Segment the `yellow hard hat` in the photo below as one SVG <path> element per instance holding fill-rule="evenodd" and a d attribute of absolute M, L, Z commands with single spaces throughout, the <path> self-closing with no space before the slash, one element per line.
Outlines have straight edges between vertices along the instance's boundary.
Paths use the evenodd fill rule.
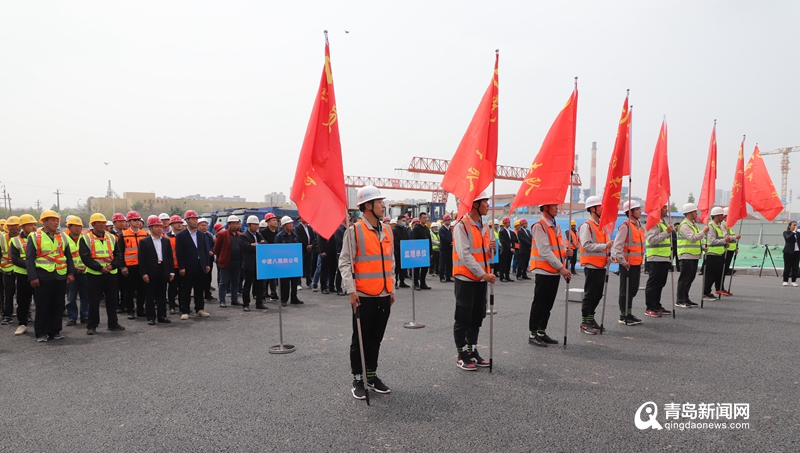
<path fill-rule="evenodd" d="M 6 219 L 0 219 L 0 227 L 4 226 L 6 223 Z"/>
<path fill-rule="evenodd" d="M 92 224 L 96 222 L 103 222 L 103 223 L 107 222 L 106 217 L 101 213 L 94 213 L 90 218 L 90 223 Z"/>
<path fill-rule="evenodd" d="M 515 227 L 520 225 L 520 220 L 515 220 L 513 224 L 514 228 Z"/>
<path fill-rule="evenodd" d="M 46 210 L 41 213 L 39 220 L 39 222 L 43 222 L 45 218 L 57 218 L 60 222 L 61 218 L 60 217 L 55 211 L 51 210 Z"/>
<path fill-rule="evenodd" d="M 37 222 L 34 216 L 30 214 L 24 214 L 19 217 L 19 225 L 22 226 L 29 224 L 36 224 Z"/>
<path fill-rule="evenodd" d="M 81 218 L 77 216 L 73 215 L 72 215 L 67 218 L 66 226 L 74 225 L 78 225 L 82 227 L 84 226 L 84 225 Z"/>
<path fill-rule="evenodd" d="M 575 220 L 571 220 L 570 225 L 577 225 L 576 221 Z"/>
<path fill-rule="evenodd" d="M 5 227 L 10 226 L 18 226 L 20 223 L 20 218 L 17 216 L 10 216 L 6 221 L 5 226 L 4 224 Z"/>

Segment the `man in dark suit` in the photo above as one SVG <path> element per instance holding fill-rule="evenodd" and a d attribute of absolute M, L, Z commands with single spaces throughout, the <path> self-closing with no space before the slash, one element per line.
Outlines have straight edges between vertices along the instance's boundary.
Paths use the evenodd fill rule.
<path fill-rule="evenodd" d="M 412 231 L 412 239 L 419 239 L 428 240 L 428 257 L 430 257 L 432 252 L 430 231 L 427 225 L 427 215 L 424 211 L 419 214 L 419 223 L 415 225 Z M 428 267 L 424 267 L 422 268 L 414 268 L 413 270 L 414 284 L 415 290 L 426 290 L 431 289 L 425 282 L 428 271 Z"/>
<path fill-rule="evenodd" d="M 509 216 L 502 219 L 502 227 L 499 233 L 500 246 L 499 265 L 500 281 L 510 282 L 515 280 L 510 279 L 510 273 L 511 263 L 515 249 L 514 245 L 516 241 L 516 235 L 512 230 Z"/>
<path fill-rule="evenodd" d="M 530 257 L 531 253 L 532 239 L 531 233 L 528 229 L 528 224 L 526 219 L 520 219 L 520 228 L 517 234 L 519 245 L 519 255 L 516 276 L 518 280 L 531 280 L 527 275 L 527 269 L 529 265 Z"/>
<path fill-rule="evenodd" d="M 264 293 L 262 286 L 267 280 L 258 280 L 256 275 L 257 261 L 256 246 L 259 244 L 266 244 L 267 242 L 259 232 L 259 221 L 256 216 L 252 215 L 246 220 L 247 226 L 247 230 L 239 236 L 242 259 L 242 267 L 245 277 L 243 289 L 243 311 L 250 311 L 250 307 L 251 295 L 256 298 L 256 309 L 264 310 L 268 308 L 264 305 Z"/>
<path fill-rule="evenodd" d="M 287 303 L 296 304 L 304 304 L 297 296 L 297 288 L 301 283 L 301 279 L 297 278 L 279 278 L 280 296 L 281 304 L 285 307 Z M 275 237 L 275 244 L 287 244 L 300 242 L 297 235 L 295 233 L 296 229 L 294 228 L 292 219 L 288 216 L 281 217 L 281 229 Z"/>
<path fill-rule="evenodd" d="M 208 257 L 207 243 L 198 228 L 199 215 L 193 210 L 187 210 L 183 218 L 187 223 L 187 227 L 176 235 L 176 255 L 178 263 L 179 274 L 183 279 L 179 300 L 181 312 L 181 320 L 189 320 L 191 296 L 194 295 L 196 317 L 207 317 L 211 315 L 204 310 L 204 296 L 203 292 L 204 276 L 211 270 L 207 263 Z"/>
<path fill-rule="evenodd" d="M 396 263 L 400 263 L 401 257 L 400 252 L 401 248 L 400 241 L 409 239 L 408 229 L 406 227 L 406 215 L 402 215 L 398 217 L 396 225 L 393 228 L 393 249 Z M 395 286 L 398 288 L 407 288 L 410 286 L 405 283 L 406 273 L 406 269 L 401 269 L 401 265 L 395 265 Z"/>
<path fill-rule="evenodd" d="M 145 304 L 145 312 L 149 325 L 156 325 L 156 318 L 159 323 L 171 323 L 166 314 L 166 297 L 167 285 L 174 277 L 174 262 L 170 240 L 162 234 L 163 226 L 157 215 L 150 215 L 147 222 L 150 234 L 139 243 L 138 252 L 138 259 L 141 276 L 145 284 L 146 299 Z"/>
<path fill-rule="evenodd" d="M 316 244 L 316 233 L 311 226 L 306 223 L 302 218 L 298 217 L 297 222 L 298 224 L 294 231 L 299 241 L 303 247 L 303 271 L 306 282 L 306 286 L 310 289 L 316 268 L 317 259 Z M 300 281 L 302 287 L 302 278 Z"/>
<path fill-rule="evenodd" d="M 452 254 L 453 250 L 452 245 L 453 241 L 453 237 L 451 229 L 451 223 L 452 219 L 450 215 L 446 214 L 442 220 L 442 225 L 439 229 L 440 247 L 440 254 L 438 274 L 441 282 L 452 282 Z"/>

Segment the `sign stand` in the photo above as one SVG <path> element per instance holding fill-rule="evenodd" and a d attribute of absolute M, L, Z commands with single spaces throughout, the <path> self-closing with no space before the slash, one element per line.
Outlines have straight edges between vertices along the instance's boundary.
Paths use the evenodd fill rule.
<path fill-rule="evenodd" d="M 401 269 L 426 267 L 430 266 L 430 257 L 428 254 L 430 243 L 428 240 L 400 240 L 401 250 Z M 412 321 L 404 323 L 404 328 L 413 329 L 425 328 L 425 324 L 416 322 L 415 313 L 415 297 L 416 289 L 412 289 Z"/>
<path fill-rule="evenodd" d="M 288 278 L 292 279 L 298 276 L 302 276 L 302 244 L 260 244 L 256 246 L 257 278 L 262 279 Z M 270 347 L 268 351 L 271 354 L 286 354 L 295 352 L 295 346 L 290 344 L 284 344 L 282 317 L 282 302 L 278 305 L 279 321 L 279 344 Z M 291 285 L 295 282 L 291 282 L 289 290 L 291 294 Z M 284 296 L 281 289 L 281 299 Z"/>
<path fill-rule="evenodd" d="M 278 303 L 279 321 L 279 326 L 280 344 L 270 347 L 268 352 L 271 354 L 286 354 L 294 352 L 296 349 L 294 345 L 284 344 L 283 339 L 282 313 L 282 303 Z"/>

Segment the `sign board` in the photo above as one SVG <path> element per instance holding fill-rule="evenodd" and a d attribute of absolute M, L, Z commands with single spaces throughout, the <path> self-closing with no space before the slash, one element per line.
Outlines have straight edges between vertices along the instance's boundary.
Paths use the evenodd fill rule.
<path fill-rule="evenodd" d="M 299 277 L 303 276 L 302 244 L 298 243 L 290 244 L 260 244 L 256 246 L 257 280 L 269 279 Z"/>
<path fill-rule="evenodd" d="M 429 255 L 430 247 L 430 242 L 426 239 L 419 239 L 415 240 L 401 240 L 400 245 L 401 269 L 415 268 L 430 267 L 431 259 Z"/>

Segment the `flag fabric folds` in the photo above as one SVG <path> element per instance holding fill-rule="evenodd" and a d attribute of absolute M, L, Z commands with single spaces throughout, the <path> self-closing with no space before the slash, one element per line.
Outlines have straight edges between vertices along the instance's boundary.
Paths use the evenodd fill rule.
<path fill-rule="evenodd" d="M 499 54 L 497 54 L 492 79 L 446 171 L 441 184 L 442 188 L 453 194 L 459 201 L 459 217 L 471 209 L 472 201 L 493 182 L 495 177 L 498 149 L 498 105 L 499 87 L 498 70 Z"/>
<path fill-rule="evenodd" d="M 577 81 L 575 87 L 569 99 L 560 112 L 549 130 L 539 151 L 533 161 L 511 205 L 511 210 L 523 206 L 537 206 L 549 204 L 563 204 L 571 180 L 571 174 L 574 168 L 576 122 L 578 96 Z"/>
<path fill-rule="evenodd" d="M 621 196 L 621 190 L 624 176 L 630 175 L 630 132 L 632 112 L 628 109 L 628 98 L 626 95 L 620 119 L 614 148 L 610 162 L 602 202 L 602 213 L 599 226 L 602 231 L 607 225 L 611 224 L 613 228 L 618 216 L 619 205 Z"/>
<path fill-rule="evenodd" d="M 330 238 L 346 216 L 347 203 L 336 106 L 328 40 L 326 32 L 325 41 L 325 62 L 319 87 L 299 157 L 290 197 L 297 205 L 300 216 L 308 222 L 323 237 Z"/>
<path fill-rule="evenodd" d="M 744 188 L 745 198 L 748 203 L 767 220 L 771 222 L 782 212 L 784 208 L 766 167 L 757 144 L 744 171 Z"/>
<path fill-rule="evenodd" d="M 659 134 L 651 167 L 649 182 L 646 201 L 646 212 L 648 216 L 645 229 L 649 229 L 657 225 L 661 220 L 661 208 L 667 204 L 671 193 L 670 188 L 670 181 L 667 148 L 668 138 L 666 118 L 664 118 Z"/>
<path fill-rule="evenodd" d="M 736 223 L 740 220 L 746 218 L 747 214 L 745 194 L 744 177 L 744 155 L 743 151 L 744 141 L 744 137 L 739 150 L 738 156 L 729 205 L 729 210 L 726 224 L 729 228 L 733 228 Z"/>
<path fill-rule="evenodd" d="M 707 161 L 707 164 L 698 205 L 701 214 L 699 218 L 702 223 L 707 223 L 709 217 L 709 213 L 714 203 L 716 194 L 716 180 L 717 174 L 716 165 L 717 155 L 716 132 L 716 121 L 715 123 L 712 132 Z"/>

